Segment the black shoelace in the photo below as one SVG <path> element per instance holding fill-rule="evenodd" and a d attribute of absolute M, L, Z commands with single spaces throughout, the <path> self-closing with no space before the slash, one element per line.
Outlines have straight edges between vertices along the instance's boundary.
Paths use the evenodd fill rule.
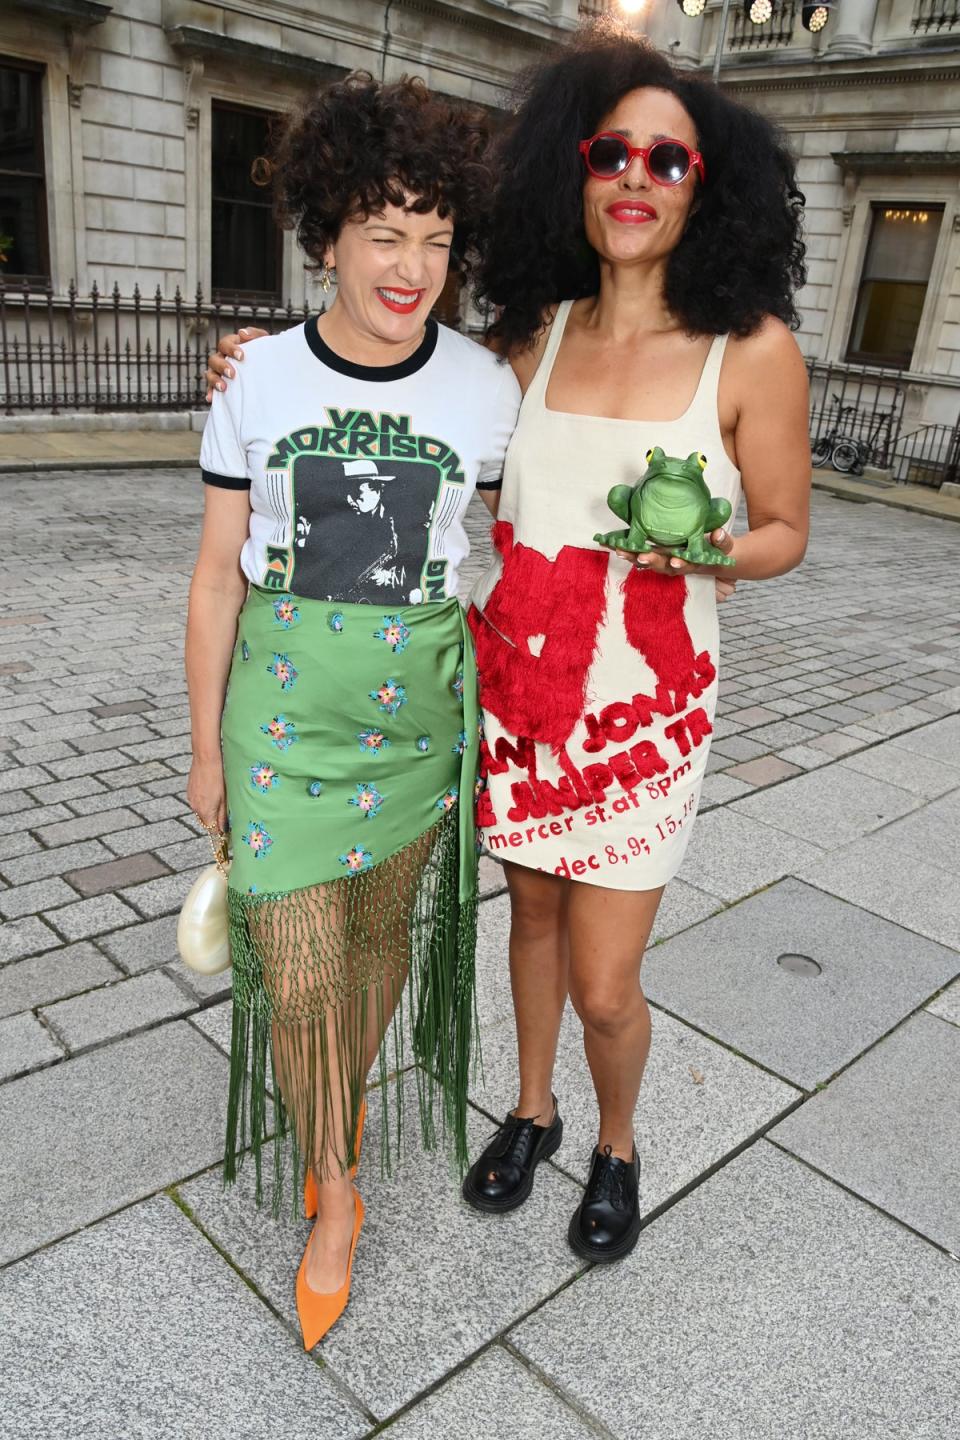
<path fill-rule="evenodd" d="M 627 1165 L 612 1155 L 612 1147 L 607 1145 L 595 1165 L 591 1175 L 587 1198 L 588 1202 L 609 1199 L 616 1210 L 622 1210 L 626 1203 L 625 1188 Z"/>
<path fill-rule="evenodd" d="M 510 1116 L 491 1137 L 488 1151 L 495 1140 L 501 1142 L 494 1153 L 495 1158 L 502 1159 L 509 1158 L 518 1164 L 518 1157 L 529 1144 L 535 1123 L 535 1118 Z"/>

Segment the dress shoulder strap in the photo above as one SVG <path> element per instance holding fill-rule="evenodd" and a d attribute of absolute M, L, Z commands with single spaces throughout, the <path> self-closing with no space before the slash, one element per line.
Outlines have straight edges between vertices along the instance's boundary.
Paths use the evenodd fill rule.
<path fill-rule="evenodd" d="M 707 355 L 701 374 L 696 393 L 687 413 L 688 417 L 700 419 L 709 416 L 716 422 L 718 409 L 718 397 L 719 379 L 728 338 L 727 334 L 715 336 Z"/>
<path fill-rule="evenodd" d="M 544 398 L 560 344 L 562 340 L 568 318 L 574 301 L 568 300 L 560 303 L 551 325 L 544 351 L 533 379 L 527 391 L 528 398 L 532 393 Z"/>

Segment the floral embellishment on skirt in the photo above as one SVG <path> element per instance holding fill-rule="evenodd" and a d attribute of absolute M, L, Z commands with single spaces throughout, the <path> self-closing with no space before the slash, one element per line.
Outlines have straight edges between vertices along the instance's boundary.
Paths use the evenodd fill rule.
<path fill-rule="evenodd" d="M 383 624 L 380 630 L 374 632 L 374 638 L 386 641 L 390 646 L 394 653 L 398 654 L 405 650 L 410 638 L 410 630 L 402 621 L 399 615 L 384 616 Z"/>
<path fill-rule="evenodd" d="M 323 784 L 319 779 L 315 779 L 308 784 L 307 789 L 310 796 L 316 798 L 322 794 L 323 788 Z"/>
<path fill-rule="evenodd" d="M 451 749 L 453 754 L 462 755 L 468 747 L 467 735 L 465 730 L 461 730 L 457 740 Z"/>
<path fill-rule="evenodd" d="M 276 620 L 283 628 L 289 629 L 300 621 L 299 609 L 290 597 L 282 597 L 274 602 L 274 611 Z"/>
<path fill-rule="evenodd" d="M 376 817 L 379 813 L 385 797 L 375 786 L 368 784 L 362 784 L 358 783 L 356 787 L 357 794 L 349 798 L 348 804 L 359 808 L 364 814 L 367 819 Z"/>
<path fill-rule="evenodd" d="M 436 803 L 436 808 L 446 812 L 450 811 L 457 803 L 458 799 L 458 787 L 452 785 Z"/>
<path fill-rule="evenodd" d="M 383 749 L 389 746 L 390 742 L 381 730 L 371 729 L 358 732 L 357 737 L 361 750 L 365 753 L 378 753 Z"/>
<path fill-rule="evenodd" d="M 281 689 L 286 691 L 292 689 L 298 677 L 299 673 L 290 660 L 287 654 L 274 653 L 273 663 L 266 667 L 268 673 L 272 674 L 280 681 Z"/>
<path fill-rule="evenodd" d="M 334 633 L 338 634 L 343 632 L 344 626 L 344 617 L 342 612 L 336 611 L 329 616 L 328 623 L 329 629 Z"/>
<path fill-rule="evenodd" d="M 420 735 L 416 741 L 416 747 L 419 752 L 424 753 L 428 752 L 430 747 L 430 737 L 427 735 Z"/>
<path fill-rule="evenodd" d="M 463 668 L 459 667 L 456 676 L 451 688 L 460 703 L 463 704 L 464 686 L 464 675 Z"/>
<path fill-rule="evenodd" d="M 282 715 L 276 715 L 271 721 L 259 727 L 261 731 L 269 736 L 276 747 L 281 750 L 286 750 L 299 738 L 295 733 L 295 724 Z"/>
<path fill-rule="evenodd" d="M 280 783 L 280 778 L 276 771 L 267 762 L 258 762 L 250 767 L 251 785 L 263 793 L 267 793 L 271 788 L 275 788 Z"/>
<path fill-rule="evenodd" d="M 264 826 L 259 822 L 250 822 L 242 839 L 251 849 L 255 859 L 259 860 L 266 857 L 274 842 Z"/>
<path fill-rule="evenodd" d="M 379 702 L 379 709 L 392 716 L 396 715 L 402 705 L 406 703 L 406 688 L 393 679 L 387 679 L 377 690 L 369 692 L 369 698 Z"/>
<path fill-rule="evenodd" d="M 338 857 L 341 864 L 345 866 L 349 874 L 359 874 L 373 867 L 373 858 L 372 853 L 359 844 L 355 844 L 351 849 Z"/>

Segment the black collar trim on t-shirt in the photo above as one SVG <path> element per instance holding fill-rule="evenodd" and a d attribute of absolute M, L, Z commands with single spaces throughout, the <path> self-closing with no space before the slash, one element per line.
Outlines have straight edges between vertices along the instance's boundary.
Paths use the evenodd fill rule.
<path fill-rule="evenodd" d="M 415 351 L 403 361 L 389 366 L 374 366 L 359 364 L 343 358 L 334 352 L 325 342 L 319 332 L 317 315 L 308 319 L 305 324 L 305 339 L 314 356 L 330 369 L 352 378 L 370 382 L 387 382 L 405 379 L 415 374 L 425 366 L 433 356 L 438 341 L 438 324 L 432 317 L 428 317 L 423 340 Z"/>

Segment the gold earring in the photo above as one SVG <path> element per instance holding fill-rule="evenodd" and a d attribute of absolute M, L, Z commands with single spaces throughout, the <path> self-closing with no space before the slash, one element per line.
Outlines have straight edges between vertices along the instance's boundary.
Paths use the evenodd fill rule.
<path fill-rule="evenodd" d="M 331 286 L 331 269 L 325 262 L 320 277 L 320 283 L 324 293 L 329 293 Z"/>

